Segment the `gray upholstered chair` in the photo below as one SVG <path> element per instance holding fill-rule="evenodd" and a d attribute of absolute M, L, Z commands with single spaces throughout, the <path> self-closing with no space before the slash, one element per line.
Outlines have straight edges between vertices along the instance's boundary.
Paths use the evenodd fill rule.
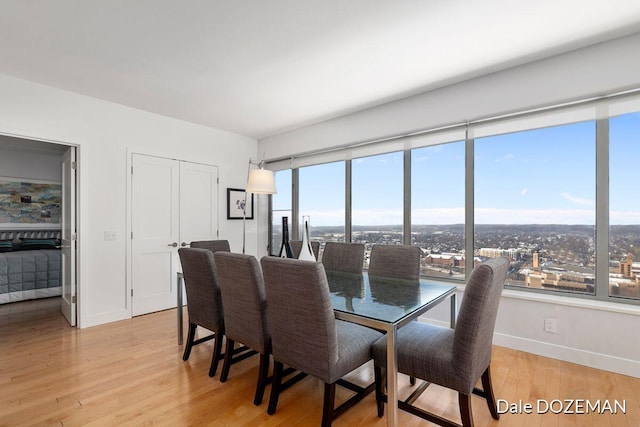
<path fill-rule="evenodd" d="M 203 241 L 193 241 L 189 244 L 191 248 L 196 248 L 207 249 L 214 253 L 220 251 L 226 252 L 230 252 L 230 246 L 228 240 L 207 240 Z"/>
<path fill-rule="evenodd" d="M 264 391 L 269 379 L 268 374 L 270 362 L 271 346 L 271 339 L 266 317 L 266 297 L 261 269 L 255 257 L 248 255 L 223 252 L 214 253 L 219 285 L 221 290 L 224 314 L 226 345 L 224 362 L 220 378 L 221 383 L 226 381 L 232 364 L 256 353 L 260 353 L 260 364 L 256 389 L 254 399 L 254 404 L 258 405 L 262 402 Z M 243 353 L 234 357 L 236 343 L 241 343 L 252 351 Z"/>
<path fill-rule="evenodd" d="M 183 360 L 188 360 L 193 346 L 212 339 L 215 340 L 209 376 L 213 377 L 216 372 L 218 363 L 222 356 L 222 342 L 224 335 L 224 328 L 223 309 L 220 291 L 217 280 L 215 263 L 213 254 L 210 250 L 197 248 L 180 248 L 178 251 L 183 271 L 185 288 L 188 301 L 189 331 L 183 356 Z M 195 341 L 196 329 L 198 325 L 214 333 Z"/>
<path fill-rule="evenodd" d="M 335 319 L 331 301 L 329 288 L 324 268 L 321 263 L 309 261 L 271 257 L 264 257 L 261 261 L 267 297 L 267 315 L 271 331 L 274 362 L 274 376 L 268 409 L 269 414 L 275 413 L 279 396 L 284 364 L 320 379 L 325 382 L 322 426 L 330 426 L 333 420 L 374 390 L 374 384 L 363 387 L 342 380 L 343 376 L 371 360 L 371 346 L 382 334 L 372 329 L 351 323 Z M 346 387 L 357 393 L 334 410 L 336 384 Z"/>
<path fill-rule="evenodd" d="M 352 273 L 361 273 L 363 269 L 364 255 L 364 245 L 360 243 L 326 242 L 322 257 L 322 263 L 326 270 L 347 272 Z"/>
<path fill-rule="evenodd" d="M 294 258 L 298 258 L 302 247 L 302 241 L 298 240 L 290 240 L 290 243 L 294 257 Z M 312 247 L 312 250 L 316 260 L 318 260 L 318 258 L 320 243 L 316 241 L 311 241 L 310 243 Z"/>
<path fill-rule="evenodd" d="M 494 328 L 501 294 L 510 262 L 505 258 L 495 258 L 478 265 L 471 273 L 465 289 L 455 329 L 451 329 L 418 322 L 412 322 L 398 330 L 397 341 L 397 357 L 398 371 L 427 381 L 405 401 L 398 402 L 399 408 L 434 423 L 445 426 L 458 426 L 451 421 L 412 405 L 415 400 L 430 382 L 458 392 L 462 426 L 467 427 L 473 426 L 473 422 L 470 397 L 472 393 L 485 398 L 493 419 L 499 418 L 491 383 L 490 366 Z M 372 348 L 375 362 L 376 394 L 379 416 L 383 415 L 383 369 L 386 365 L 386 339 L 379 339 Z M 474 387 L 480 378 L 482 382 L 482 390 Z"/>
<path fill-rule="evenodd" d="M 420 266 L 420 258 L 421 250 L 418 246 L 398 245 L 381 245 L 377 244 L 372 247 L 369 264 L 368 272 L 369 276 L 375 276 L 411 280 L 419 280 Z"/>

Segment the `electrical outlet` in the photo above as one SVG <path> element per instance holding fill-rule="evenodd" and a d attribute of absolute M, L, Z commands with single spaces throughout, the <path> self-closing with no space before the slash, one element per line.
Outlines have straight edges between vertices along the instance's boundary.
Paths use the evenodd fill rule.
<path fill-rule="evenodd" d="M 557 333 L 557 319 L 553 318 L 548 318 L 544 320 L 544 329 L 546 332 L 553 333 Z"/>
<path fill-rule="evenodd" d="M 115 241 L 117 237 L 116 232 L 117 231 L 104 231 L 104 240 L 107 241 Z"/>

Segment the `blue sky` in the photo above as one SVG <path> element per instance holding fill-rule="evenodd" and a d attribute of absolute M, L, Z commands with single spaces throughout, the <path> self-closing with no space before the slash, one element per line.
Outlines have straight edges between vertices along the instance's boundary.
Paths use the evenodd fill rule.
<path fill-rule="evenodd" d="M 475 139 L 475 209 L 476 223 L 526 224 L 595 224 L 595 121 Z M 412 224 L 448 224 L 464 222 L 464 142 L 456 142 L 437 146 L 415 149 L 412 153 Z M 403 153 L 397 152 L 352 160 L 352 200 L 354 225 L 402 224 L 402 187 Z M 640 224 L 640 201 L 635 195 L 640 176 L 639 160 L 640 142 L 640 112 L 610 119 L 611 163 L 610 178 L 611 224 Z M 342 225 L 344 221 L 344 162 L 300 168 L 300 214 L 311 216 L 311 225 Z M 274 198 L 274 209 L 290 208 L 290 187 L 291 171 L 276 173 L 278 193 Z"/>

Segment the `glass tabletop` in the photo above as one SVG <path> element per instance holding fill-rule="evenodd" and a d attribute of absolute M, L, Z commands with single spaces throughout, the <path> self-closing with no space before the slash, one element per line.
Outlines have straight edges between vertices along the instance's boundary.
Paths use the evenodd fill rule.
<path fill-rule="evenodd" d="M 430 304 L 440 301 L 444 296 L 448 296 L 455 290 L 456 286 L 451 284 L 422 279 L 418 281 L 412 281 L 392 279 L 370 276 L 366 274 L 353 274 L 326 270 L 331 296 L 331 301 L 335 310 L 389 323 L 395 323 Z"/>

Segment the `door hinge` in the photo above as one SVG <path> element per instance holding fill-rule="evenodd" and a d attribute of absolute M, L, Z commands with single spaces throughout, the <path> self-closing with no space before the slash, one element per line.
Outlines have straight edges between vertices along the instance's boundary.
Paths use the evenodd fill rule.
<path fill-rule="evenodd" d="M 131 232 L 131 238 L 133 241 L 133 232 Z"/>
<path fill-rule="evenodd" d="M 77 235 L 76 233 L 72 233 L 71 236 L 71 241 L 76 241 L 77 239 Z"/>
<path fill-rule="evenodd" d="M 219 176 L 217 179 L 217 184 L 219 184 Z"/>
<path fill-rule="evenodd" d="M 77 168 L 77 163 L 74 161 L 72 161 L 71 164 L 71 168 L 74 170 L 78 169 Z"/>
<path fill-rule="evenodd" d="M 131 297 L 133 297 L 133 289 L 131 289 Z"/>
<path fill-rule="evenodd" d="M 134 172 L 134 168 L 132 165 L 131 167 L 131 172 L 132 176 Z"/>
<path fill-rule="evenodd" d="M 75 296 L 74 294 L 71 298 L 71 302 L 72 304 L 76 304 L 77 300 L 76 294 Z"/>

